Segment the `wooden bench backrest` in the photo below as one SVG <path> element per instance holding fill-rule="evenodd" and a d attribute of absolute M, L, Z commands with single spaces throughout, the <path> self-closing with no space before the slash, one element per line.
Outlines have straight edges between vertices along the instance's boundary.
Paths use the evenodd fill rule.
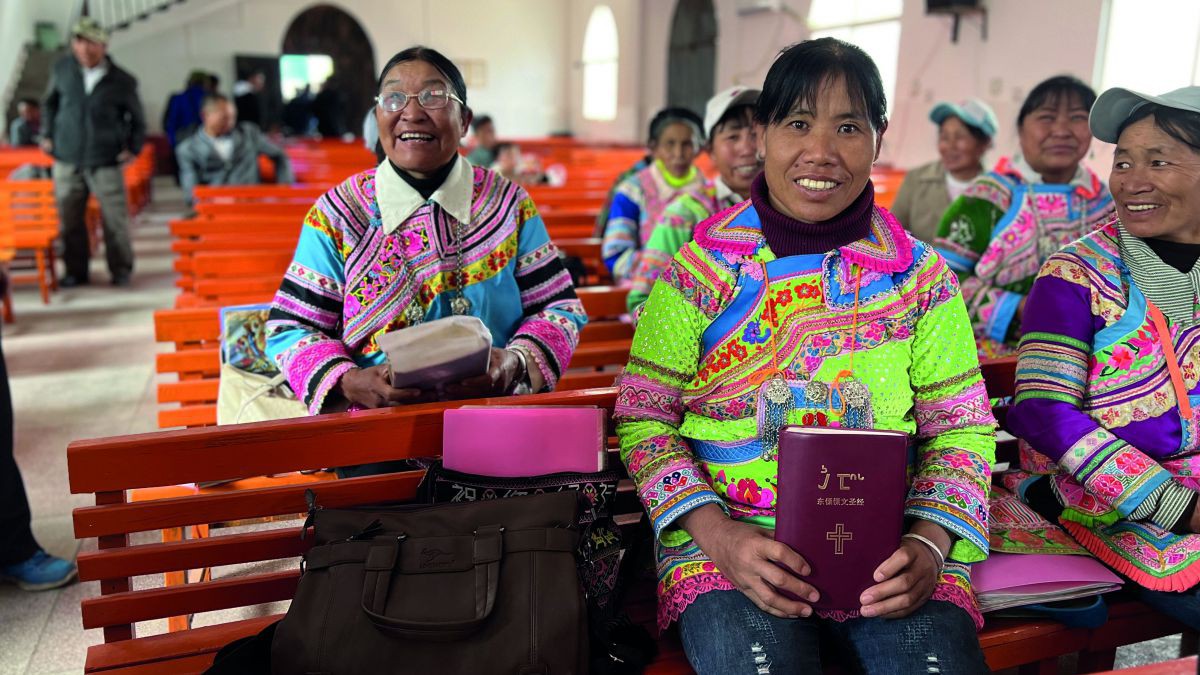
<path fill-rule="evenodd" d="M 298 527 L 188 541 L 129 546 L 129 533 L 304 512 L 306 484 L 125 503 L 125 490 L 280 473 L 402 458 L 441 455 L 442 411 L 462 402 L 330 415 L 302 419 L 78 441 L 67 447 L 71 493 L 96 495 L 96 505 L 74 509 L 73 518 L 76 538 L 98 537 L 99 551 L 79 555 L 80 578 L 101 581 L 101 596 L 82 602 L 84 628 L 104 628 L 106 642 L 131 638 L 133 623 L 182 614 L 254 605 L 292 597 L 299 577 L 299 570 L 258 574 L 176 587 L 132 590 L 131 577 L 204 567 L 293 558 L 305 550 Z M 421 476 L 417 471 L 319 484 L 315 489 L 319 503 L 329 508 L 411 499 Z M 613 388 L 488 400 L 480 403 L 510 405 L 596 405 L 611 411 L 616 399 Z M 641 513 L 628 481 L 623 482 L 619 513 Z M 987 379 L 1011 373 L 1011 368 L 984 366 Z"/>

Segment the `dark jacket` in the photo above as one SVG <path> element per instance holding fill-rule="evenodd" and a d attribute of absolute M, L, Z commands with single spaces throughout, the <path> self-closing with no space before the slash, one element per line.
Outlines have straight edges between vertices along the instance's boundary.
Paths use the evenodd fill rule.
<path fill-rule="evenodd" d="M 176 148 L 176 157 L 180 172 L 180 182 L 189 204 L 193 201 L 193 190 L 196 185 L 247 185 L 260 183 L 258 155 L 265 155 L 275 162 L 276 182 L 280 184 L 292 184 L 294 180 L 287 155 L 280 148 L 265 137 L 255 124 L 241 122 L 231 133 L 233 144 L 232 156 L 228 162 L 221 158 L 211 138 L 201 129 L 181 142 Z"/>
<path fill-rule="evenodd" d="M 43 136 L 53 141 L 53 156 L 60 161 L 83 167 L 111 166 L 118 163 L 117 157 L 125 149 L 137 155 L 145 140 L 145 123 L 142 107 L 137 94 L 137 80 L 107 57 L 108 71 L 95 86 L 90 95 L 85 92 L 81 65 L 69 53 L 54 64 L 44 100 Z"/>

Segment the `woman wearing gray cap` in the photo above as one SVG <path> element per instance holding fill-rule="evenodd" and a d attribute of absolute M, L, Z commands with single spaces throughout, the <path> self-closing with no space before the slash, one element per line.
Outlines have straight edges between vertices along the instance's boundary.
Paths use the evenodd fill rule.
<path fill-rule="evenodd" d="M 1049 257 L 1028 296 L 1018 362 L 1016 406 L 1009 416 L 1013 431 L 1027 443 L 1021 459 L 1023 473 L 1008 476 L 1009 481 L 1038 510 L 1063 522 L 1072 535 L 1098 557 L 1138 584 L 1146 601 L 1196 629 L 1200 628 L 1200 605 L 1195 594 L 1200 577 L 1200 520 L 1196 505 L 1200 482 L 1200 375 L 1200 268 L 1195 264 L 1200 257 L 1200 87 L 1187 87 L 1156 97 L 1116 88 L 1103 93 L 1091 111 L 1090 128 L 1097 139 L 1116 143 L 1110 184 L 1118 218 Z"/>
<path fill-rule="evenodd" d="M 1092 136 L 1088 129 L 1088 113 L 1096 98 L 1093 89 L 1072 76 L 1056 76 L 1037 85 L 1026 98 L 1018 115 L 1020 155 L 1002 158 L 993 170 L 982 175 L 942 214 L 934 244 L 958 276 L 982 358 L 1012 354 L 1020 337 L 1024 300 L 1043 262 L 1061 247 L 1098 228 L 1113 217 L 1112 199 L 1102 179 L 1080 163 L 1090 147 Z"/>
<path fill-rule="evenodd" d="M 940 218 L 953 201 L 963 194 L 972 181 L 984 171 L 982 161 L 984 153 L 990 148 L 998 126 L 994 112 L 985 102 L 972 98 L 959 103 L 940 102 L 930 112 L 930 118 L 938 127 L 937 148 L 940 159 L 910 170 L 906 175 L 896 195 L 891 211 L 910 233 L 923 241 L 931 242 L 935 236 Z"/>

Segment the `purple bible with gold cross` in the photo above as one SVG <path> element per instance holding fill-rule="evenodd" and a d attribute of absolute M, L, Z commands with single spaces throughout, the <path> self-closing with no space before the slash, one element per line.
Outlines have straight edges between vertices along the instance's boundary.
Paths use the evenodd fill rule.
<path fill-rule="evenodd" d="M 777 517 L 775 539 L 789 545 L 809 563 L 812 573 L 804 579 L 820 592 L 820 600 L 812 605 L 818 609 L 848 611 L 860 609 L 860 594 L 875 583 L 873 575 L 877 567 L 900 547 L 907 482 L 906 475 L 908 436 L 902 432 L 878 430 L 788 426 L 780 430 L 779 442 Z"/>

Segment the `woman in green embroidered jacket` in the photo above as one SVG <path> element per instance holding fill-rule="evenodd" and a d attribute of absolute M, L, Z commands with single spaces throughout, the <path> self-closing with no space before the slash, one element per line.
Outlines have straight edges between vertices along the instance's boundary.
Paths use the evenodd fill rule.
<path fill-rule="evenodd" d="M 707 150 L 719 175 L 714 181 L 706 182 L 701 195 L 685 193 L 677 197 L 667 206 L 643 250 L 633 277 L 627 300 L 629 311 L 635 314 L 649 295 L 655 281 L 677 251 L 692 238 L 694 227 L 715 213 L 744 201 L 749 195 L 751 182 L 761 170 L 762 163 L 757 154 L 757 140 L 753 118 L 759 90 L 735 86 L 718 93 L 706 105 L 705 130 L 708 136 Z"/>
<path fill-rule="evenodd" d="M 909 236 L 889 213 L 875 204 L 870 175 L 886 125 L 886 103 L 877 68 L 861 48 L 830 38 L 799 43 L 781 53 L 767 76 L 756 114 L 764 172 L 752 183 L 750 200 L 705 221 L 660 276 L 643 308 L 615 408 L 622 455 L 649 514 L 656 537 L 660 627 L 678 621 L 685 652 L 697 673 L 753 672 L 756 657 L 772 663 L 776 672 L 820 672 L 817 632 L 829 628 L 867 673 L 927 673 L 931 659 L 943 671 L 963 674 L 987 672 L 973 631 L 983 623 L 969 582 L 969 564 L 986 557 L 990 466 L 994 453 L 994 423 L 981 378 L 967 314 L 954 275 L 931 248 Z M 776 454 L 779 429 L 785 424 L 904 430 L 911 440 L 911 481 L 904 509 L 907 531 L 875 574 L 854 611 L 812 611 L 819 592 L 800 578 L 810 572 L 804 554 L 772 539 L 778 490 Z"/>
<path fill-rule="evenodd" d="M 979 177 L 949 208 L 941 218 L 934 244 L 959 278 L 982 357 L 1011 354 L 1019 337 L 1024 300 L 1043 262 L 1063 246 L 1101 226 L 1113 216 L 1113 202 L 1103 181 L 1080 162 L 1091 145 L 1087 115 L 1096 95 L 1085 83 L 1068 76 L 1057 76 L 1040 83 L 1028 94 L 1017 117 L 1021 154 L 1011 158 L 1002 158 L 993 170 Z"/>
<path fill-rule="evenodd" d="M 1200 201 L 1200 87 L 1189 87 L 1156 97 L 1116 88 L 1102 94 L 1091 113 L 1091 129 L 1098 139 L 1116 143 L 1110 184 L 1119 218 L 1050 257 L 1030 292 L 1018 364 L 1016 405 L 1009 417 L 1014 433 L 1023 439 L 1022 471 L 1004 477 L 1036 509 L 1052 519 L 1059 518 L 1081 544 L 1135 582 L 1146 602 L 1200 630 L 1200 514 L 1196 507 L 1200 481 L 1200 356 Z"/>

